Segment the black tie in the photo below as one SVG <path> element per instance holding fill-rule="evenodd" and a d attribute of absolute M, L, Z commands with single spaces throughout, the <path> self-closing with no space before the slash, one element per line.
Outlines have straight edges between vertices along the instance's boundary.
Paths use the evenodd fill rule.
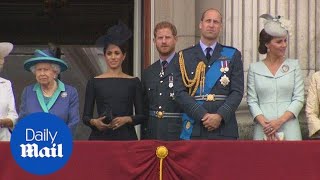
<path fill-rule="evenodd" d="M 206 50 L 206 56 L 207 60 L 210 60 L 211 56 L 210 51 L 213 49 L 211 47 L 207 47 Z"/>
<path fill-rule="evenodd" d="M 165 60 L 166 61 L 162 61 L 162 66 L 164 72 L 166 68 L 168 64 L 169 63 Z"/>

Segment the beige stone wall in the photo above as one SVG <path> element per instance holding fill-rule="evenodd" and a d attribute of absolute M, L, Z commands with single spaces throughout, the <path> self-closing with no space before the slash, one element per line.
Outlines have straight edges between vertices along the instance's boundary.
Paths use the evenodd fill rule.
<path fill-rule="evenodd" d="M 165 20 L 173 23 L 177 27 L 178 33 L 178 42 L 176 48 L 177 51 L 191 46 L 199 41 L 199 31 L 198 27 L 200 20 L 202 12 L 207 9 L 212 7 L 217 9 L 223 12 L 223 6 L 224 4 L 222 0 L 200 0 L 202 1 L 196 0 L 153 0 L 154 16 L 152 25 L 151 29 L 153 29 L 156 24 L 161 21 Z M 154 56 L 153 60 L 159 56 L 155 48 L 153 50 Z"/>
<path fill-rule="evenodd" d="M 154 25 L 161 21 L 168 21 L 172 23 L 176 26 L 178 33 L 178 42 L 176 46 L 176 50 L 178 51 L 185 48 L 190 46 L 190 45 L 194 44 L 195 40 L 195 27 L 194 29 L 195 23 L 195 0 L 154 0 L 154 20 L 153 27 L 151 27 L 152 31 L 154 29 Z M 154 57 L 152 63 L 154 60 L 159 58 L 158 53 L 154 47 Z"/>

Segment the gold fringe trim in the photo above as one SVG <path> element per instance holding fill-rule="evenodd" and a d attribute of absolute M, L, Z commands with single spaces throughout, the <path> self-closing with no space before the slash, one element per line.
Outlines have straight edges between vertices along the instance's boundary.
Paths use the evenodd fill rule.
<path fill-rule="evenodd" d="M 183 54 L 181 50 L 179 53 L 179 62 L 180 70 L 182 77 L 183 82 L 186 88 L 187 87 L 189 90 L 189 94 L 192 96 L 194 96 L 200 84 L 200 94 L 201 96 L 204 89 L 205 79 L 205 72 L 206 66 L 204 62 L 202 61 L 198 63 L 196 70 L 195 75 L 193 79 L 189 79 L 185 66 L 185 64 Z"/>

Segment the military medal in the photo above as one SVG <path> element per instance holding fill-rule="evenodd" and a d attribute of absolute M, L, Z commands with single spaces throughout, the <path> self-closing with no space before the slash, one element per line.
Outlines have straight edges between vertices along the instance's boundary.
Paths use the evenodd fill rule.
<path fill-rule="evenodd" d="M 285 73 L 289 71 L 289 66 L 285 64 L 285 65 L 282 66 L 281 69 L 283 73 Z"/>
<path fill-rule="evenodd" d="M 228 62 L 229 61 L 224 61 L 226 60 L 222 61 L 221 62 L 221 66 L 220 71 L 223 73 L 225 73 L 229 71 Z"/>
<path fill-rule="evenodd" d="M 223 61 L 221 61 L 221 65 L 220 72 L 224 73 L 225 69 L 224 70 L 224 65 Z"/>
<path fill-rule="evenodd" d="M 163 77 L 164 75 L 164 73 L 163 68 L 159 74 L 160 77 Z"/>
<path fill-rule="evenodd" d="M 170 97 L 172 97 L 173 99 L 174 95 L 174 92 L 172 92 L 171 94 L 170 92 Z"/>
<path fill-rule="evenodd" d="M 171 88 L 173 87 L 173 75 L 170 75 L 169 78 L 169 86 L 168 84 L 169 88 Z"/>
<path fill-rule="evenodd" d="M 225 75 L 221 77 L 220 82 L 224 87 L 228 85 L 230 81 L 228 77 Z"/>
<path fill-rule="evenodd" d="M 228 72 L 229 70 L 228 64 L 229 65 L 228 61 L 225 61 L 226 65 L 225 68 L 225 72 Z"/>

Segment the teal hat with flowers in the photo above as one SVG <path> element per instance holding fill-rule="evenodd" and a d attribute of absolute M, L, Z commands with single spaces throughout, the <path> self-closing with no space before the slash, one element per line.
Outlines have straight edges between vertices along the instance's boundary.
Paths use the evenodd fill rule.
<path fill-rule="evenodd" d="M 66 62 L 61 59 L 55 57 L 54 52 L 53 52 L 49 49 L 42 50 L 36 49 L 34 53 L 34 57 L 29 59 L 24 62 L 24 69 L 28 71 L 31 71 L 30 68 L 38 63 L 51 63 L 56 64 L 60 66 L 61 72 L 62 72 L 68 69 L 68 66 Z"/>

